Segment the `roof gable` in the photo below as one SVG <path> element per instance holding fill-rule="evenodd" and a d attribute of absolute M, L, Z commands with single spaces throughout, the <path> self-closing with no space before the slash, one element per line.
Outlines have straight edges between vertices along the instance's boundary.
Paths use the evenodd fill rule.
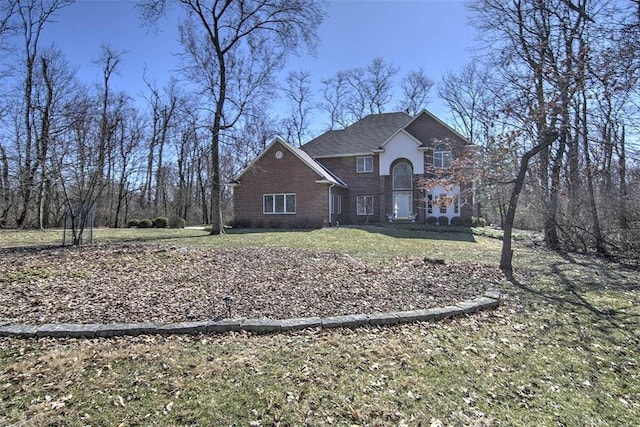
<path fill-rule="evenodd" d="M 300 149 L 293 146 L 280 137 L 276 137 L 256 158 L 252 161 L 234 178 L 233 183 L 238 184 L 245 173 L 254 167 L 275 144 L 279 144 L 290 152 L 314 172 L 319 176 L 318 182 L 324 182 L 346 188 L 346 184 L 340 179 L 334 175 L 320 164 L 313 159 L 305 152 Z"/>
<path fill-rule="evenodd" d="M 403 134 L 407 136 L 412 141 L 416 144 L 416 147 L 420 147 L 425 145 L 420 141 L 413 135 L 407 131 L 403 128 L 402 128 L 400 129 L 399 129 L 395 132 L 382 144 L 381 143 L 380 149 L 384 149 L 387 144 L 392 143 L 390 142 L 396 139 L 396 138 L 399 134 Z"/>
<path fill-rule="evenodd" d="M 414 117 L 403 128 L 412 135 L 425 146 L 431 146 L 436 142 L 447 140 L 454 141 L 461 145 L 471 145 L 468 139 L 427 110 L 424 109 Z"/>

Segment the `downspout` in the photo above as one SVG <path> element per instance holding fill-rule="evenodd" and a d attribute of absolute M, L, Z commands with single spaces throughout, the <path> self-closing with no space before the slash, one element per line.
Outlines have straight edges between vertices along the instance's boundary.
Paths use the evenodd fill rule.
<path fill-rule="evenodd" d="M 332 212 L 331 214 L 332 208 L 332 188 L 333 188 L 335 184 L 330 184 L 328 188 L 328 223 L 331 228 L 332 224 Z"/>

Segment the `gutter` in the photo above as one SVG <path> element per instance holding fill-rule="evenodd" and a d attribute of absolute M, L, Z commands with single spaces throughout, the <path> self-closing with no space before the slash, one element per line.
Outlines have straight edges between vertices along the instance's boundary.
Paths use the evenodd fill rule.
<path fill-rule="evenodd" d="M 331 214 L 332 208 L 332 188 L 336 185 L 332 183 L 332 184 L 329 185 L 328 190 L 328 223 L 330 227 L 332 224 L 332 212 Z"/>

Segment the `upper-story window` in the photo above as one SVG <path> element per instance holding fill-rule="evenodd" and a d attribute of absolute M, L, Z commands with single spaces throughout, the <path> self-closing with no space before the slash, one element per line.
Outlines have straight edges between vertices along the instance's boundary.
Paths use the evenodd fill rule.
<path fill-rule="evenodd" d="M 362 157 L 357 157 L 356 162 L 357 163 L 356 168 L 357 173 L 368 173 L 373 172 L 373 157 L 371 156 L 366 156 Z"/>
<path fill-rule="evenodd" d="M 434 167 L 439 168 L 449 168 L 451 165 L 451 161 L 452 155 L 451 148 L 446 144 L 442 143 L 435 146 L 433 154 Z"/>
<path fill-rule="evenodd" d="M 411 165 L 405 162 L 400 162 L 394 166 L 393 171 L 393 190 L 411 190 L 413 182 L 413 173 Z"/>

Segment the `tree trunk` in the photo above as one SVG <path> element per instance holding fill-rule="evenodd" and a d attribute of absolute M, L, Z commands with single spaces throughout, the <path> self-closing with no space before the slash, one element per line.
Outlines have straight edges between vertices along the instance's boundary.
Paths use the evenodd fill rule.
<path fill-rule="evenodd" d="M 219 132 L 219 126 L 214 131 L 212 136 L 211 151 L 211 201 L 210 205 L 211 209 L 210 213 L 211 225 L 211 230 L 210 234 L 217 235 L 223 233 L 221 203 L 221 189 L 219 165 L 219 136 L 215 134 Z"/>
<path fill-rule="evenodd" d="M 622 132 L 618 146 L 618 164 L 620 193 L 619 198 L 620 202 L 619 219 L 622 236 L 622 245 L 623 249 L 628 250 L 629 246 L 628 234 L 629 230 L 627 211 L 627 202 L 628 192 L 626 180 L 626 161 L 625 132 L 625 128 L 623 124 L 622 128 Z"/>
<path fill-rule="evenodd" d="M 523 154 L 521 158 L 518 173 L 512 189 L 506 214 L 504 219 L 503 230 L 503 242 L 500 263 L 500 268 L 508 279 L 513 279 L 513 268 L 512 263 L 513 259 L 512 240 L 512 233 L 516 210 L 519 196 L 522 190 L 530 160 L 537 154 L 550 146 L 557 137 L 556 132 L 548 132 L 543 135 L 541 142 L 530 150 Z"/>
<path fill-rule="evenodd" d="M 11 191 L 9 177 L 9 163 L 6 151 L 2 145 L 0 145 L 0 164 L 1 168 L 0 181 L 0 193 L 2 208 L 0 211 L 0 228 L 7 226 L 8 218 L 11 207 Z"/>
<path fill-rule="evenodd" d="M 585 164 L 585 169 L 590 210 L 592 222 L 592 230 L 596 251 L 600 254 L 606 254 L 605 244 L 599 221 L 599 217 L 597 208 L 597 204 L 593 181 L 593 166 L 591 160 L 588 138 L 587 107 L 587 96 L 583 92 L 582 97 L 582 140 Z"/>

